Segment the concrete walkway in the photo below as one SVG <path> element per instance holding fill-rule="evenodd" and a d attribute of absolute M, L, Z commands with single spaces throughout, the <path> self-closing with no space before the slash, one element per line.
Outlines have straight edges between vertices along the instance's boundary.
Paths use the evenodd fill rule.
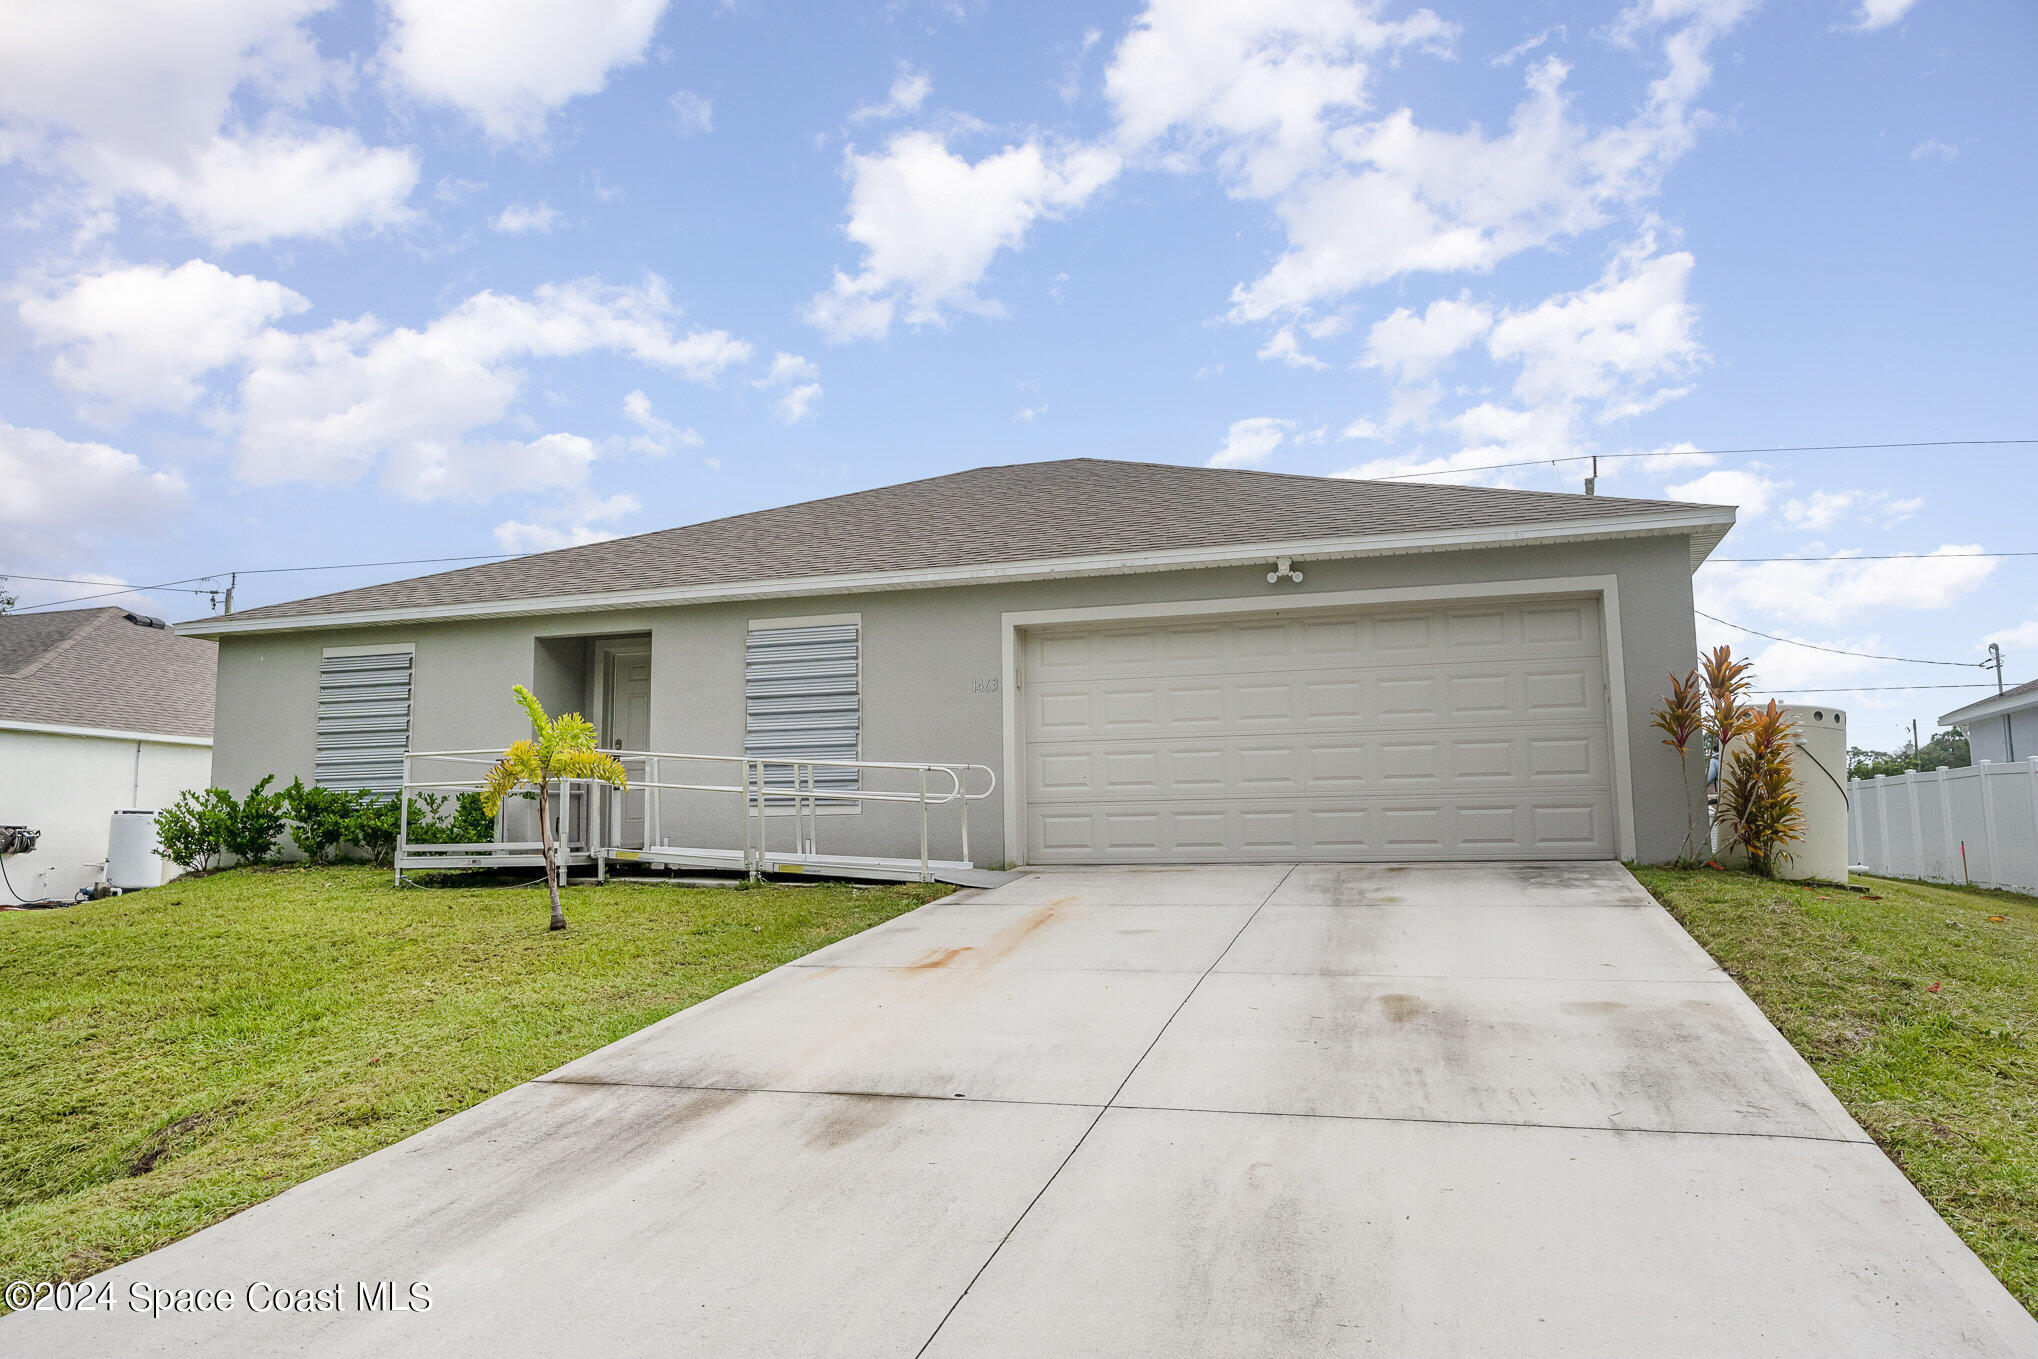
<path fill-rule="evenodd" d="M 1729 979 L 1617 865 L 1055 870 L 926 907 L 769 974 L 111 1274 L 116 1312 L 0 1321 L 0 1351 L 27 1354 L 1006 1356 L 1601 1355 L 2038 1355 L 2038 1326 L 1945 1226 Z M 149 1319 L 124 1308 L 132 1284 L 234 1290 L 235 1312 Z M 339 1312 L 249 1313 L 243 1295 L 254 1284 L 341 1291 Z M 386 1280 L 397 1310 L 362 1310 L 356 1283 Z M 429 1286 L 430 1311 L 401 1310 L 413 1282 Z"/>

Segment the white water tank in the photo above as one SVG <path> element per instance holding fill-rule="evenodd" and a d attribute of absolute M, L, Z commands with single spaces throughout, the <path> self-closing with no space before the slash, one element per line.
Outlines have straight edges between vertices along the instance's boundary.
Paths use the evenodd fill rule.
<path fill-rule="evenodd" d="M 1794 730 L 1791 748 L 1792 781 L 1804 819 L 1802 837 L 1778 852 L 1777 877 L 1789 879 L 1809 879 L 1845 883 L 1848 879 L 1849 808 L 1845 790 L 1847 745 L 1844 711 L 1821 705 L 1788 705 L 1781 709 Z M 1738 739 L 1729 745 L 1721 768 L 1726 768 L 1742 744 Z M 1745 856 L 1720 854 L 1721 862 L 1745 863 Z M 1725 835 L 1724 828 L 1715 828 L 1715 844 Z"/>
<path fill-rule="evenodd" d="M 157 856 L 156 812 L 152 810 L 116 810 L 111 817 L 106 875 L 108 884 L 119 890 L 135 890 L 160 886 L 162 879 L 161 863 Z"/>

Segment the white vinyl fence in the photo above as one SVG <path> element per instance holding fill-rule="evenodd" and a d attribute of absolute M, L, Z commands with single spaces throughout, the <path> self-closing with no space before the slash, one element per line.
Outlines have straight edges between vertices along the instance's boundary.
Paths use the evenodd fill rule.
<path fill-rule="evenodd" d="M 2038 895 L 2038 757 L 2012 763 L 1982 762 L 1974 766 L 1849 781 L 1850 861 L 1879 875 L 2005 888 Z"/>

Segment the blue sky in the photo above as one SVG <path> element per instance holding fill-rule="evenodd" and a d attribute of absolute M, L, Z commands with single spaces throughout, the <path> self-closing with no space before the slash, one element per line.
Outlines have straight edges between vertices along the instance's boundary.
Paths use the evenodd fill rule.
<path fill-rule="evenodd" d="M 1998 637 L 2017 681 L 2038 673 L 2038 560 L 1974 555 L 2029 550 L 2035 445 L 1694 457 L 1686 450 L 2038 437 L 2031 334 L 2038 12 L 2026 4 L 1896 0 L 1644 0 L 1631 4 L 1367 4 L 1362 0 L 802 6 L 615 0 L 354 4 L 261 0 L 135 7 L 83 2 L 17 12 L 1 30 L 0 567 L 23 606 L 218 571 L 549 548 L 990 463 L 1079 455 L 1576 489 L 1578 462 L 1451 474 L 1450 468 L 1606 453 L 1602 492 L 1738 502 L 1744 514 L 1722 557 L 1915 556 L 1915 560 L 1719 563 L 1699 575 L 1700 608 L 1743 625 L 1843 650 L 1970 661 Z M 1973 682 L 1982 675 L 1832 654 L 1746 638 L 1771 689 Z M 1872 744 L 1982 691 L 1872 691 L 1838 695 Z M 416 568 L 243 576 L 237 599 L 250 605 L 416 572 Z M 202 595 L 116 595 L 176 619 L 206 612 Z M 1739 638 L 1701 619 L 1701 642 Z"/>

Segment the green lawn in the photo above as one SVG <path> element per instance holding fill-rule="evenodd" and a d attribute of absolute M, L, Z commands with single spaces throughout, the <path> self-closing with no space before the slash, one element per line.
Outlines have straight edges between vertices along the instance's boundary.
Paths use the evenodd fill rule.
<path fill-rule="evenodd" d="M 1635 874 L 1738 981 L 1820 1074 L 1838 1098 L 2026 1307 L 2038 1313 L 2038 991 L 2038 899 L 2017 894 L 1863 878 L 1875 900 L 1837 888 L 1789 886 L 1738 873 L 1637 869 Z"/>
<path fill-rule="evenodd" d="M 699 888 L 616 883 L 567 891 L 568 932 L 549 934 L 542 888 L 392 889 L 385 871 L 338 867 L 234 871 L 61 911 L 0 913 L 0 1279 L 79 1278 L 177 1239 L 755 975 L 953 890 L 944 886 Z"/>

